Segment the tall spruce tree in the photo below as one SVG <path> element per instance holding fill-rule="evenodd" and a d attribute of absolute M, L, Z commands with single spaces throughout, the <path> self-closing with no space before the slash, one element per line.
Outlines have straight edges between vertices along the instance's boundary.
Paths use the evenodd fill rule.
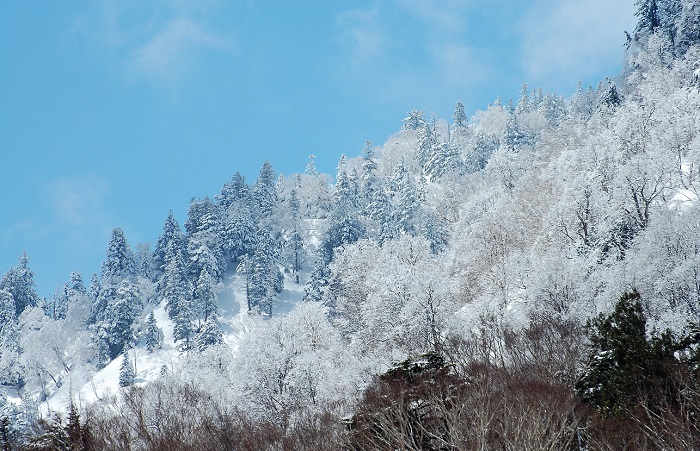
<path fill-rule="evenodd" d="M 20 256 L 17 266 L 10 268 L 0 279 L 0 290 L 5 290 L 11 294 L 15 305 L 15 314 L 17 318 L 26 308 L 39 306 L 39 297 L 36 292 L 33 278 L 34 274 L 29 267 L 29 258 L 24 251 Z"/>

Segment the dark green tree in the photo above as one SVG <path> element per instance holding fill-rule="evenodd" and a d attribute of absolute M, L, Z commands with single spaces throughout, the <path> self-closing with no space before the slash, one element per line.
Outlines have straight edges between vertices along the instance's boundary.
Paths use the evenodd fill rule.
<path fill-rule="evenodd" d="M 674 352 L 677 348 L 675 340 L 669 332 L 647 339 L 646 318 L 642 307 L 640 294 L 635 290 L 623 294 L 610 315 L 600 315 L 587 323 L 587 327 L 592 348 L 592 352 L 586 369 L 576 383 L 576 392 L 586 401 L 593 405 L 606 416 L 615 416 L 629 411 L 641 403 L 651 409 L 663 402 L 673 399 L 676 390 L 672 378 L 672 368 L 678 363 L 674 356 Z"/>

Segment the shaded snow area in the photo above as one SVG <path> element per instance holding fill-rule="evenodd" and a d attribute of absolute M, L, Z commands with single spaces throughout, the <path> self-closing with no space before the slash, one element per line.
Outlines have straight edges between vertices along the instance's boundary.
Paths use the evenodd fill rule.
<path fill-rule="evenodd" d="M 124 355 L 120 355 L 96 373 L 78 369 L 71 372 L 62 386 L 52 393 L 40 406 L 40 413 L 47 418 L 54 413 L 67 413 L 72 399 L 73 403 L 79 407 L 98 401 L 105 400 L 119 391 L 119 377 Z M 145 344 L 142 340 L 129 353 L 135 368 L 134 384 L 143 385 L 158 379 L 163 373 L 175 370 L 186 355 L 179 351 L 173 337 L 173 324 L 165 309 L 165 300 L 153 310 L 157 325 L 163 332 L 162 348 L 148 352 Z M 230 348 L 232 353 L 237 353 L 241 341 L 260 319 L 255 315 L 248 315 L 245 291 L 245 278 L 233 271 L 226 274 L 217 292 L 219 309 L 221 317 L 220 325 L 224 341 Z M 297 284 L 291 274 L 285 274 L 284 289 L 278 294 L 273 307 L 273 316 L 288 314 L 303 299 L 305 274 L 301 274 L 301 283 Z M 16 393 L 3 393 L 9 401 L 22 402 Z"/>

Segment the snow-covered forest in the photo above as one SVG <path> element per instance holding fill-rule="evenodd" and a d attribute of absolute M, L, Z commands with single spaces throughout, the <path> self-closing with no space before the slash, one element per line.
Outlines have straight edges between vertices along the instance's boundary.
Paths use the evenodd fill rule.
<path fill-rule="evenodd" d="M 279 175 L 268 161 L 252 183 L 237 173 L 210 197 L 191 200 L 184 225 L 170 213 L 154 246 L 131 243 L 120 228 L 114 228 L 100 272 L 89 275 L 69 272 L 65 286 L 48 300 L 37 296 L 27 253 L 0 278 L 0 441 L 5 449 L 315 449 L 696 449 L 700 448 L 700 10 L 697 0 L 638 0 L 638 24 L 625 45 L 626 69 L 592 87 L 579 85 L 571 98 L 523 84 L 518 99 L 498 99 L 469 118 L 458 101 L 452 118 L 435 118 L 414 109 L 384 144 L 366 143 L 356 156 L 340 156 L 336 175 L 318 173 L 311 155 L 304 174 Z"/>

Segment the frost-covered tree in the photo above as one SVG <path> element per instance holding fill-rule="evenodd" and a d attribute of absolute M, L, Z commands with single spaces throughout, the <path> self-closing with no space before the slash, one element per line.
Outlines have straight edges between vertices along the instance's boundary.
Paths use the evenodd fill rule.
<path fill-rule="evenodd" d="M 427 166 L 430 160 L 433 158 L 437 144 L 437 138 L 432 127 L 427 124 L 426 125 L 418 129 L 418 145 L 415 158 L 417 163 L 424 173 L 427 173 Z"/>
<path fill-rule="evenodd" d="M 337 176 L 337 180 L 333 194 L 334 200 L 334 207 L 331 212 L 326 233 L 324 239 L 323 246 L 327 255 L 332 256 L 334 249 L 344 244 L 349 244 L 354 242 L 365 234 L 365 228 L 359 218 L 359 201 L 357 192 L 350 181 L 343 163 L 345 157 L 343 156 L 339 165 L 339 171 Z"/>
<path fill-rule="evenodd" d="M 105 258 L 101 268 L 101 282 L 102 286 L 113 285 L 117 285 L 124 280 L 134 281 L 136 277 L 137 271 L 133 255 L 128 245 L 123 231 L 119 228 L 115 228 L 112 232 Z"/>
<path fill-rule="evenodd" d="M 290 193 L 289 201 L 290 228 L 288 235 L 286 248 L 288 249 L 287 258 L 296 282 L 299 283 L 299 275 L 306 258 L 306 252 L 304 246 L 304 241 L 302 228 L 301 205 L 298 194 L 297 188 L 293 188 Z"/>
<path fill-rule="evenodd" d="M 70 280 L 65 284 L 60 293 L 55 299 L 54 310 L 51 315 L 54 319 L 64 319 L 72 305 L 79 303 L 83 303 L 87 302 L 87 290 L 83 283 L 81 274 L 77 272 L 70 273 Z"/>
<path fill-rule="evenodd" d="M 154 312 L 152 311 L 147 318 L 145 331 L 144 332 L 144 338 L 147 350 L 151 353 L 162 346 L 163 332 L 157 325 Z"/>
<path fill-rule="evenodd" d="M 260 171 L 252 190 L 253 199 L 261 216 L 265 218 L 270 216 L 277 204 L 278 200 L 276 185 L 276 175 L 271 164 L 267 161 L 265 161 Z"/>
<path fill-rule="evenodd" d="M 36 293 L 33 279 L 34 275 L 33 271 L 29 268 L 29 258 L 25 251 L 19 258 L 17 266 L 10 268 L 0 279 L 0 290 L 5 290 L 10 293 L 15 304 L 15 315 L 18 317 L 26 308 L 39 306 L 39 297 Z"/>
<path fill-rule="evenodd" d="M 15 308 L 15 303 L 10 292 L 4 289 L 0 289 L 0 385 L 18 386 L 21 379 L 21 370 L 19 366 L 19 346 L 18 327 Z"/>
<path fill-rule="evenodd" d="M 248 303 L 249 309 L 256 308 L 261 312 L 271 316 L 274 299 L 276 294 L 282 291 L 283 287 L 283 277 L 279 269 L 278 263 L 280 258 L 279 249 L 270 235 L 265 231 L 261 230 L 258 237 L 255 250 L 246 263 L 247 287 Z"/>
<path fill-rule="evenodd" d="M 522 148 L 530 143 L 529 139 L 518 120 L 518 115 L 511 113 L 508 118 L 504 132 L 502 141 L 508 151 L 513 152 L 519 152 Z"/>
<path fill-rule="evenodd" d="M 419 214 L 421 193 L 413 177 L 406 166 L 402 161 L 396 168 L 390 179 L 390 186 L 396 227 L 400 233 L 415 234 L 415 227 Z"/>
<path fill-rule="evenodd" d="M 680 55 L 685 54 L 691 46 L 700 43 L 700 4 L 692 0 L 683 0 L 682 5 L 681 15 L 678 21 L 678 35 L 676 40 L 677 44 L 676 47 Z"/>
<path fill-rule="evenodd" d="M 251 208 L 247 202 L 237 202 L 233 204 L 224 220 L 221 232 L 221 242 L 224 253 L 230 262 L 237 262 L 244 255 L 251 253 L 255 245 L 255 239 L 257 232 L 257 226 L 255 222 Z"/>
<path fill-rule="evenodd" d="M 97 332 L 99 339 L 105 342 L 108 355 L 102 357 L 110 360 L 116 358 L 123 350 L 126 347 L 132 346 L 134 342 L 134 324 L 143 306 L 141 300 L 137 285 L 127 281 L 122 281 L 114 292 L 114 298 L 107 304 L 105 316 L 96 324 Z"/>
<path fill-rule="evenodd" d="M 461 102 L 457 102 L 452 118 L 453 118 L 455 128 L 456 127 L 460 127 L 464 126 L 467 121 L 467 117 L 464 110 L 464 106 Z"/>
<path fill-rule="evenodd" d="M 430 159 L 426 164 L 424 168 L 424 173 L 432 180 L 436 180 L 450 173 L 459 174 L 462 172 L 463 168 L 462 162 L 457 148 L 453 145 L 447 142 L 443 142 L 435 146 L 434 151 Z"/>
<path fill-rule="evenodd" d="M 133 364 L 130 357 L 130 350 L 125 348 L 123 356 L 122 362 L 120 366 L 119 377 L 119 383 L 120 387 L 127 387 L 133 384 L 135 377 L 135 372 Z"/>
<path fill-rule="evenodd" d="M 163 273 L 166 262 L 166 252 L 171 243 L 173 243 L 180 249 L 185 249 L 185 240 L 181 229 L 171 210 L 170 210 L 163 226 L 163 231 L 158 239 L 154 250 L 152 259 L 154 268 L 159 275 Z"/>
<path fill-rule="evenodd" d="M 189 275 L 194 281 L 204 267 L 216 281 L 220 280 L 227 266 L 220 240 L 220 218 L 217 208 L 207 196 L 204 200 L 191 200 L 188 212 L 188 218 L 185 224 L 187 243 L 188 271 Z"/>
<path fill-rule="evenodd" d="M 425 120 L 423 112 L 415 109 L 407 113 L 409 115 L 403 120 L 404 124 L 402 128 L 404 130 L 418 130 L 428 125 L 426 120 Z"/>
<path fill-rule="evenodd" d="M 216 197 L 215 200 L 220 209 L 225 213 L 229 211 L 235 203 L 248 202 L 250 198 L 250 190 L 245 181 L 245 178 L 237 171 L 232 178 L 232 180 L 224 184 L 220 192 Z"/>
<path fill-rule="evenodd" d="M 204 322 L 194 337 L 193 342 L 193 348 L 201 352 L 208 348 L 223 343 L 223 335 L 219 327 L 216 315 L 212 315 Z"/>
<path fill-rule="evenodd" d="M 194 301 L 197 307 L 198 312 L 200 312 L 205 323 L 209 317 L 218 315 L 217 298 L 215 292 L 214 282 L 206 268 L 203 268 L 195 285 L 194 292 Z"/>
<path fill-rule="evenodd" d="M 166 255 L 166 262 L 163 275 L 159 281 L 158 290 L 159 295 L 166 301 L 165 308 L 171 320 L 175 321 L 180 314 L 180 310 L 189 305 L 188 299 L 192 296 L 192 284 L 188 278 L 186 265 L 183 259 L 181 250 L 177 248 L 175 244 L 171 243 Z M 191 315 L 191 312 L 187 312 L 186 315 Z"/>
<path fill-rule="evenodd" d="M 530 111 L 531 105 L 530 95 L 528 91 L 528 87 L 527 83 L 523 83 L 521 89 L 520 94 L 515 111 L 516 114 L 521 115 Z"/>
<path fill-rule="evenodd" d="M 196 318 L 196 313 L 191 296 L 182 297 L 178 300 L 176 308 L 171 308 L 169 315 L 173 322 L 173 337 L 175 341 L 180 342 L 180 349 L 186 351 L 191 349 L 191 340 L 195 331 L 194 322 Z"/>
<path fill-rule="evenodd" d="M 360 193 L 361 215 L 370 221 L 368 226 L 370 235 L 377 236 L 381 239 L 387 239 L 394 236 L 392 224 L 392 207 L 383 182 L 379 175 L 375 152 L 372 146 L 371 142 L 367 141 L 362 156 L 362 174 L 360 186 Z"/>

